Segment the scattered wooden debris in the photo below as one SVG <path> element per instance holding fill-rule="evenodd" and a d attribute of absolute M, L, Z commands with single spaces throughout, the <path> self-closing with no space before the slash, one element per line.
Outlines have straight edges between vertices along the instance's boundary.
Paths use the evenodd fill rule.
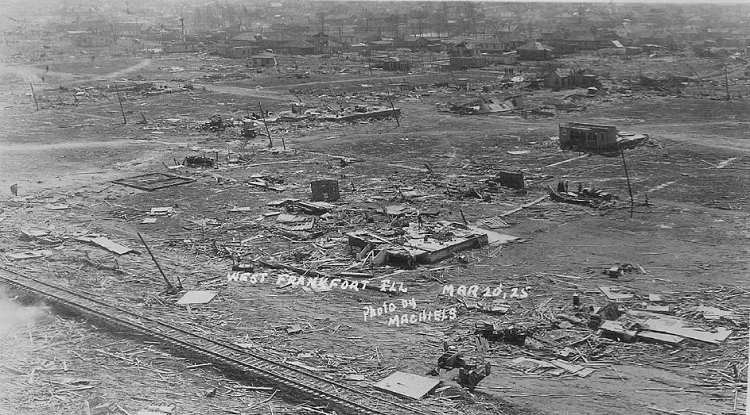
<path fill-rule="evenodd" d="M 196 180 L 191 178 L 164 173 L 148 173 L 123 179 L 119 179 L 112 181 L 113 183 L 135 188 L 140 190 L 151 191 L 193 182 Z"/>
<path fill-rule="evenodd" d="M 690 326 L 688 322 L 680 318 L 671 316 L 667 316 L 651 313 L 645 311 L 631 310 L 627 314 L 644 319 L 644 327 L 651 331 L 665 333 L 713 344 L 718 344 L 724 341 L 732 334 L 731 330 L 721 327 L 712 332 Z"/>
<path fill-rule="evenodd" d="M 39 258 L 52 255 L 52 251 L 48 250 L 33 250 L 35 251 L 30 251 L 15 253 L 7 254 L 7 257 L 12 260 L 21 260 L 28 259 Z"/>
<path fill-rule="evenodd" d="M 148 405 L 147 407 L 137 412 L 136 415 L 172 415 L 176 409 L 176 405 Z"/>
<path fill-rule="evenodd" d="M 547 198 L 549 196 L 544 196 L 540 197 L 520 206 L 519 207 L 509 211 L 503 213 L 498 216 L 502 217 L 505 217 L 522 210 L 532 206 L 541 202 Z"/>
<path fill-rule="evenodd" d="M 366 231 L 354 231 L 346 234 L 349 239 L 349 245 L 361 250 L 370 247 L 378 252 L 378 256 L 384 249 L 386 253 L 380 262 L 392 265 L 411 267 L 416 263 L 429 264 L 442 260 L 458 252 L 487 245 L 491 242 L 500 244 L 510 242 L 518 238 L 473 227 L 445 221 L 421 225 L 412 222 L 405 230 L 405 239 L 397 241 Z"/>

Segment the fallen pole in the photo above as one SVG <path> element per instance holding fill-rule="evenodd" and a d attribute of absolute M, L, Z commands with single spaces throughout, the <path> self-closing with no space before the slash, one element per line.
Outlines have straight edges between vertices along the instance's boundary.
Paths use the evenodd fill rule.
<path fill-rule="evenodd" d="M 526 204 L 522 205 L 519 207 L 501 214 L 498 216 L 503 217 L 504 217 L 512 214 L 529 207 L 534 205 L 544 200 L 549 196 L 545 195 Z"/>
<path fill-rule="evenodd" d="M 149 247 L 140 233 L 136 233 L 147 250 L 152 259 L 167 285 L 167 293 L 175 293 L 182 289 L 182 283 L 177 276 L 179 287 L 175 287 L 169 280 L 166 276 L 158 262 Z"/>
<path fill-rule="evenodd" d="M 583 155 L 573 158 L 564 160 L 559 162 L 554 163 L 547 166 L 545 167 L 552 167 L 566 163 L 572 161 L 580 159 L 589 156 L 589 154 L 583 154 Z"/>

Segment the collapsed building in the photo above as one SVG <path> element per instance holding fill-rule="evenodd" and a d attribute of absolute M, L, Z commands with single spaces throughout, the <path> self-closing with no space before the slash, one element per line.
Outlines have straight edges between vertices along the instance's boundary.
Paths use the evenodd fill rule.
<path fill-rule="evenodd" d="M 585 152 L 602 153 L 609 153 L 616 152 L 621 148 L 630 148 L 636 146 L 649 139 L 648 134 L 635 134 L 619 132 L 615 126 L 571 122 L 563 125 L 559 125 L 559 145 L 562 150 L 569 150 Z"/>
<path fill-rule="evenodd" d="M 450 103 L 448 110 L 451 112 L 464 115 L 473 115 L 494 113 L 511 112 L 523 108 L 523 96 L 519 95 L 515 95 L 503 98 L 493 97 L 486 98 L 481 96 L 474 100 L 468 102 L 457 104 Z"/>
<path fill-rule="evenodd" d="M 596 75 L 587 70 L 569 70 L 555 69 L 546 76 L 544 80 L 545 86 L 554 89 L 565 89 L 581 87 L 585 88 L 594 87 L 601 88 L 601 84 Z"/>

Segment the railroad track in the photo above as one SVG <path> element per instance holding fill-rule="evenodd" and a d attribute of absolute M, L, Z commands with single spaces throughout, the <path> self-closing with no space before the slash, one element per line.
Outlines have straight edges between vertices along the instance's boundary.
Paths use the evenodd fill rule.
<path fill-rule="evenodd" d="M 327 405 L 329 409 L 348 414 L 366 414 L 379 415 L 402 414 L 426 414 L 411 406 L 374 395 L 371 391 L 366 391 L 335 382 L 297 367 L 273 360 L 234 345 L 229 342 L 221 342 L 112 305 L 101 301 L 40 280 L 0 266 L 0 282 L 44 297 L 64 307 L 104 321 L 110 324 L 161 342 L 166 346 L 179 349 L 184 352 L 221 364 L 248 377 L 264 381 L 277 387 L 290 396 L 300 395 L 308 400 Z"/>

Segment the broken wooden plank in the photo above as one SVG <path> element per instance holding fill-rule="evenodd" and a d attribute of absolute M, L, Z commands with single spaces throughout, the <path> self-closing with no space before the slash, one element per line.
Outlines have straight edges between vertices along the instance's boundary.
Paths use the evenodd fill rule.
<path fill-rule="evenodd" d="M 173 207 L 152 207 L 149 213 L 152 216 L 166 216 L 175 212 Z"/>
<path fill-rule="evenodd" d="M 114 242 L 106 238 L 102 237 L 96 237 L 98 238 L 93 238 L 91 242 L 107 250 L 116 254 L 121 255 L 131 252 L 133 252 L 133 249 L 124 246 Z"/>
<path fill-rule="evenodd" d="M 732 331 L 722 327 L 717 328 L 715 333 L 696 328 L 684 327 L 685 322 L 678 321 L 676 322 L 667 321 L 663 319 L 648 319 L 644 324 L 652 331 L 661 332 L 713 344 L 718 344 L 722 342 L 732 334 Z"/>
<path fill-rule="evenodd" d="M 583 369 L 575 373 L 578 376 L 584 378 L 588 376 L 596 370 L 592 368 L 583 368 Z"/>
<path fill-rule="evenodd" d="M 621 341 L 626 342 L 630 342 L 637 336 L 637 331 L 627 330 L 618 322 L 609 320 L 605 320 L 599 328 L 605 333 L 610 335 L 615 336 Z"/>
<path fill-rule="evenodd" d="M 633 298 L 633 294 L 628 294 L 622 293 L 620 288 L 616 287 L 612 287 L 600 286 L 599 289 L 609 300 L 616 302 L 624 301 Z"/>
<path fill-rule="evenodd" d="M 300 325 L 293 325 L 286 328 L 287 333 L 291 335 L 294 334 L 300 333 L 303 331 Z"/>
<path fill-rule="evenodd" d="M 672 314 L 673 312 L 670 306 L 665 306 L 648 304 L 646 308 L 646 311 L 657 313 L 666 314 Z"/>
<path fill-rule="evenodd" d="M 672 345 L 677 345 L 685 339 L 683 337 L 670 334 L 662 333 L 646 330 L 642 330 L 637 333 L 637 339 L 647 342 L 656 343 L 660 343 Z"/>
<path fill-rule="evenodd" d="M 276 217 L 276 222 L 279 223 L 289 223 L 304 222 L 308 220 L 307 217 L 299 215 L 295 215 L 283 213 L 279 213 Z"/>
<path fill-rule="evenodd" d="M 323 201 L 311 202 L 300 201 L 296 203 L 296 207 L 297 206 L 307 213 L 312 214 L 319 215 L 330 211 L 334 209 L 335 205 Z"/>
<path fill-rule="evenodd" d="M 493 229 L 506 228 L 511 226 L 499 217 L 493 217 L 491 218 L 487 218 L 477 221 L 477 225 L 486 228 Z"/>
<path fill-rule="evenodd" d="M 553 359 L 555 360 L 550 361 L 551 364 L 572 374 L 574 374 L 584 369 L 582 366 L 574 364 L 569 363 L 558 359 Z"/>
<path fill-rule="evenodd" d="M 566 163 L 576 160 L 586 157 L 590 156 L 590 154 L 583 154 L 583 155 L 573 158 L 564 160 L 551 164 L 545 167 L 552 167 Z"/>
<path fill-rule="evenodd" d="M 50 204 L 46 204 L 45 207 L 50 210 L 62 210 L 69 209 L 70 205 L 62 203 L 52 204 L 51 202 Z"/>
<path fill-rule="evenodd" d="M 662 300 L 662 298 L 660 294 L 648 294 L 650 303 L 651 302 L 661 302 Z"/>
<path fill-rule="evenodd" d="M 112 183 L 147 191 L 152 191 L 169 187 L 193 182 L 196 180 L 191 178 L 164 173 L 149 173 L 127 178 L 114 180 Z"/>
<path fill-rule="evenodd" d="M 394 373 L 374 384 L 373 387 L 380 390 L 402 396 L 414 399 L 420 399 L 426 395 L 440 383 L 440 380 L 403 372 L 394 372 Z"/>
<path fill-rule="evenodd" d="M 247 182 L 248 185 L 259 187 L 266 189 L 275 191 L 279 192 L 284 190 L 283 188 L 277 187 L 270 184 L 264 180 L 255 179 L 257 180 Z"/>
<path fill-rule="evenodd" d="M 315 224 L 315 221 L 310 221 L 308 222 L 278 225 L 280 229 L 291 231 L 307 231 L 312 230 Z"/>
<path fill-rule="evenodd" d="M 696 307 L 696 311 L 702 313 L 704 318 L 708 320 L 718 320 L 724 317 L 730 317 L 734 316 L 734 313 L 724 310 L 719 309 L 715 307 L 705 306 L 700 306 Z"/>
<path fill-rule="evenodd" d="M 181 305 L 188 304 L 204 304 L 210 302 L 218 294 L 214 291 L 204 291 L 197 290 L 193 291 L 189 291 L 176 303 Z"/>
<path fill-rule="evenodd" d="M 34 251 L 30 251 L 15 253 L 8 254 L 7 257 L 12 260 L 21 260 L 26 259 L 39 258 L 53 254 L 51 250 L 36 250 Z"/>
<path fill-rule="evenodd" d="M 408 239 L 405 245 L 407 251 L 415 258 L 418 263 L 430 264 L 449 257 L 454 253 L 474 248 L 478 248 L 488 244 L 488 236 L 485 234 L 464 238 L 457 238 L 449 243 L 425 242 L 424 239 Z"/>
<path fill-rule="evenodd" d="M 714 344 L 719 344 L 728 338 L 733 332 L 723 327 L 716 328 L 714 332 L 695 327 L 690 327 L 689 322 L 677 317 L 662 315 L 645 311 L 635 310 L 629 310 L 628 314 L 645 320 L 643 323 L 645 329 L 651 331 L 665 333 Z"/>
<path fill-rule="evenodd" d="M 474 226 L 468 226 L 468 230 L 469 229 L 479 234 L 483 234 L 487 235 L 488 243 L 490 245 L 500 245 L 512 242 L 518 240 L 519 238 L 515 236 L 500 233 Z"/>
<path fill-rule="evenodd" d="M 134 252 L 134 250 L 114 242 L 105 237 L 89 237 L 85 236 L 77 238 L 78 241 L 83 242 L 94 244 L 118 255 L 122 255 L 126 254 L 130 252 Z"/>

